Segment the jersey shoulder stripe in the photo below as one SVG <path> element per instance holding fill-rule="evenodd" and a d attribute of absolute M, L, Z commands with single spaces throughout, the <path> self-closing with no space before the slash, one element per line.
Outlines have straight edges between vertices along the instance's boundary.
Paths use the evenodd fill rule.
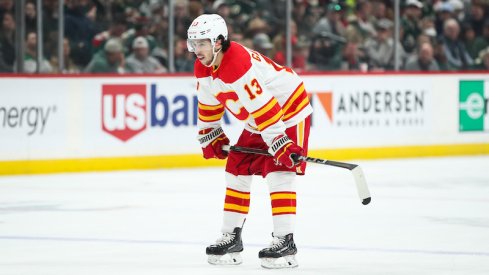
<path fill-rule="evenodd" d="M 201 121 L 206 122 L 212 122 L 220 120 L 224 114 L 224 107 L 222 104 L 216 105 L 207 105 L 199 102 L 198 105 L 198 116 Z"/>
<path fill-rule="evenodd" d="M 305 90 L 304 85 L 302 82 L 291 95 L 284 104 L 282 108 L 282 109 L 284 113 L 283 121 L 287 121 L 293 117 L 309 105 L 309 98 L 306 91 Z"/>

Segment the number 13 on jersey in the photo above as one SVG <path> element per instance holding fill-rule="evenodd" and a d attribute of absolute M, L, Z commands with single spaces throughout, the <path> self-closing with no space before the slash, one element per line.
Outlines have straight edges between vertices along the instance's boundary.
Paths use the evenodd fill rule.
<path fill-rule="evenodd" d="M 247 92 L 250 99 L 251 100 L 255 99 L 257 95 L 259 95 L 263 92 L 262 88 L 256 79 L 257 78 L 253 78 L 250 83 L 251 84 L 245 84 L 244 87 L 245 91 Z"/>

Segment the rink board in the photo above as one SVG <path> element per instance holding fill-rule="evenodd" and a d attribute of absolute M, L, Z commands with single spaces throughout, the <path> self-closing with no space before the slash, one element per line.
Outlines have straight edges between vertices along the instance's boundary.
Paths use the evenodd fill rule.
<path fill-rule="evenodd" d="M 201 158 L 199 145 L 196 140 L 198 114 L 197 109 L 196 82 L 193 76 L 154 76 L 80 76 L 0 77 L 2 91 L 0 95 L 0 174 L 43 173 L 69 171 L 86 171 L 224 165 L 222 161 L 206 161 Z M 311 156 L 339 160 L 396 157 L 489 154 L 489 116 L 487 112 L 489 93 L 489 77 L 485 74 L 415 74 L 329 75 L 310 74 L 303 77 L 314 108 L 310 141 Z M 242 130 L 244 124 L 227 113 L 223 120 L 223 126 L 233 143 Z"/>

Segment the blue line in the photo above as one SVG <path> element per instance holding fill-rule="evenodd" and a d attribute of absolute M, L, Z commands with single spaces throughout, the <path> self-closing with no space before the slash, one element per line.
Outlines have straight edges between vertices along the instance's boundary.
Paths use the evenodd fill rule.
<path fill-rule="evenodd" d="M 489 252 L 475 251 L 455 251 L 433 250 L 409 249 L 370 248 L 349 247 L 331 246 L 300 245 L 300 248 L 304 249 L 321 250 L 338 251 L 361 252 L 397 253 L 410 254 L 422 254 L 441 255 L 464 256 L 476 256 L 489 257 Z M 21 236 L 0 236 L 0 240 L 14 240 L 37 241 L 48 241 L 71 242 L 87 242 L 110 243 L 120 243 L 143 244 L 160 244 L 183 245 L 192 245 L 205 246 L 209 244 L 200 242 L 185 242 L 179 241 L 157 240 L 142 240 L 120 239 L 81 238 L 55 237 L 43 237 Z M 254 244 L 246 243 L 245 246 L 256 247 L 263 247 L 263 244 Z"/>

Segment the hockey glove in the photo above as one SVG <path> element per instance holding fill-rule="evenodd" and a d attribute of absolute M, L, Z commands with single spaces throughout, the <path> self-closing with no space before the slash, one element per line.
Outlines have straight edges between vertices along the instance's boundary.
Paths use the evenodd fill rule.
<path fill-rule="evenodd" d="M 203 155 L 205 159 L 215 158 L 220 159 L 224 159 L 227 157 L 228 153 L 222 150 L 222 145 L 228 145 L 230 142 L 226 135 L 221 127 L 216 128 L 210 128 L 199 131 L 198 139 L 201 145 L 203 151 Z"/>
<path fill-rule="evenodd" d="M 280 135 L 274 139 L 269 149 L 269 153 L 273 155 L 275 160 L 281 164 L 285 165 L 286 167 L 291 168 L 300 164 L 298 157 L 303 155 L 303 149 L 297 145 L 286 135 Z"/>

